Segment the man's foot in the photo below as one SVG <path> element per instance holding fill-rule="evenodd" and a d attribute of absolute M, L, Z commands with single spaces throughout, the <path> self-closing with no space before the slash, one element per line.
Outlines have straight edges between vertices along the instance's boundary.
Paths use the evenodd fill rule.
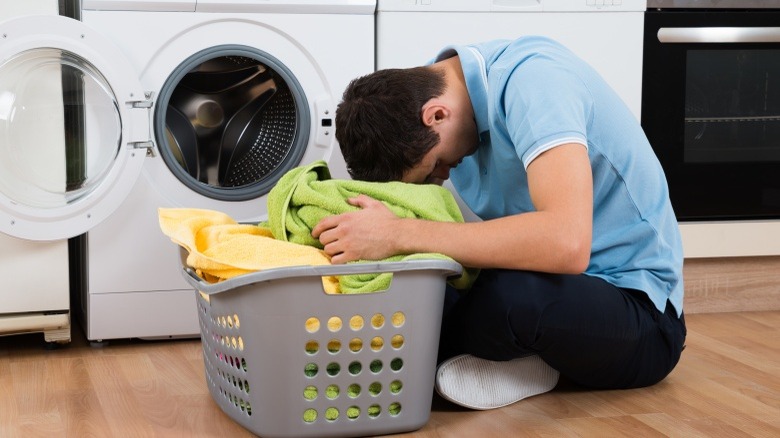
<path fill-rule="evenodd" d="M 459 405 L 473 409 L 482 410 L 498 408 L 514 403 L 528 397 L 550 391 L 558 382 L 559 372 L 547 365 L 540 357 L 534 355 L 508 361 L 491 361 L 466 354 L 454 357 L 439 364 L 436 375 L 436 390 L 444 398 Z"/>

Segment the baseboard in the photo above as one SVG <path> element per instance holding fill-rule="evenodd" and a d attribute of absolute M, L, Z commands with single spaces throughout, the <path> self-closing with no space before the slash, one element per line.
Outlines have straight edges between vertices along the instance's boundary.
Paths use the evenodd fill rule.
<path fill-rule="evenodd" d="M 684 308 L 686 313 L 705 313 L 774 310 L 780 310 L 780 256 L 766 257 L 700 258 L 687 258 L 684 263 L 684 273 L 685 291 Z"/>

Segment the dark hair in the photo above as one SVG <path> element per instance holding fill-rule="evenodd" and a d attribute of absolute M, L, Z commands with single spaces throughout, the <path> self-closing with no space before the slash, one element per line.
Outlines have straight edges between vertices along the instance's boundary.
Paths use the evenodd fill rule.
<path fill-rule="evenodd" d="M 443 72 L 429 67 L 416 67 L 407 69 L 392 69 L 380 70 L 353 80 L 346 89 L 336 111 L 336 137 L 339 143 L 350 175 L 357 180 L 382 182 L 400 180 L 404 172 L 418 164 L 424 155 L 439 142 L 438 133 L 422 123 L 421 112 L 423 105 L 431 99 L 443 94 L 446 84 Z"/>

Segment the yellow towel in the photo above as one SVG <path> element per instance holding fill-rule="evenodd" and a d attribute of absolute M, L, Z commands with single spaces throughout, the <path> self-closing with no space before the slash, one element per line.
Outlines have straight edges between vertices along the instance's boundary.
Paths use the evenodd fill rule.
<path fill-rule="evenodd" d="M 313 247 L 274 239 L 269 229 L 255 225 L 239 224 L 229 216 L 223 213 L 211 210 L 180 208 L 161 208 L 157 211 L 162 232 L 189 252 L 186 263 L 207 281 L 214 282 L 225 280 L 240 275 L 266 269 L 290 266 L 321 265 L 330 265 L 330 259 L 323 251 Z M 340 293 L 337 277 L 323 277 L 323 285 L 326 293 Z"/>

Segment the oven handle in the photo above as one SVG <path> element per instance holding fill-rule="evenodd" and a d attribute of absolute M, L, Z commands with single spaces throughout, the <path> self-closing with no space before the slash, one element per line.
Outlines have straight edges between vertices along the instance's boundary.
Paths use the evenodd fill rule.
<path fill-rule="evenodd" d="M 659 42 L 664 43 L 775 43 L 780 42 L 780 27 L 708 27 L 688 28 L 677 27 L 673 28 L 660 28 L 657 34 Z"/>

